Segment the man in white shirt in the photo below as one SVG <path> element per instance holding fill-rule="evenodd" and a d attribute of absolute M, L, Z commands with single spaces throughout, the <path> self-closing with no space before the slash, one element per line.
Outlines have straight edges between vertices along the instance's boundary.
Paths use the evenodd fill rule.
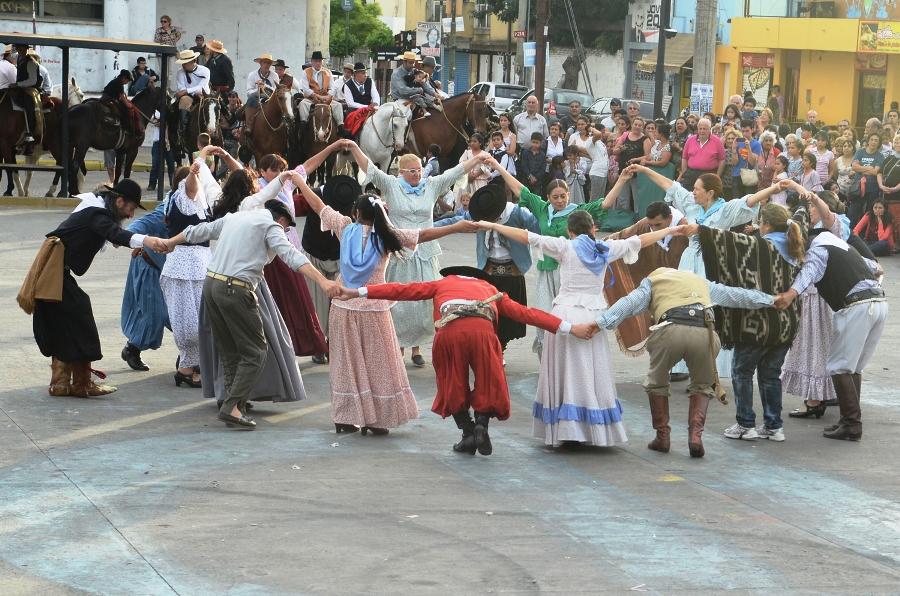
<path fill-rule="evenodd" d="M 303 127 L 309 119 L 310 111 L 315 104 L 329 104 L 335 123 L 342 129 L 344 120 L 343 110 L 341 104 L 335 100 L 336 89 L 330 71 L 323 67 L 323 54 L 319 51 L 314 51 L 310 59 L 311 66 L 303 70 L 305 76 L 301 77 L 300 84 L 304 98 L 299 105 L 298 117 Z"/>
<path fill-rule="evenodd" d="M 612 98 L 609 103 L 610 114 L 601 120 L 600 124 L 607 132 L 615 129 L 615 113 L 622 109 L 622 104 L 620 99 L 616 98 Z"/>
<path fill-rule="evenodd" d="M 268 98 L 275 90 L 279 83 L 279 75 L 271 68 L 275 61 L 274 57 L 270 53 L 265 53 L 253 60 L 259 65 L 258 69 L 250 72 L 247 78 L 247 101 L 244 108 L 244 134 L 252 134 L 254 121 L 259 109 L 260 101 Z"/>
<path fill-rule="evenodd" d="M 16 61 L 17 63 L 17 55 L 11 45 L 6 45 L 3 50 L 2 59 L 0 59 L 0 89 L 7 89 L 16 82 L 17 74 Z"/>
<path fill-rule="evenodd" d="M 344 98 L 347 106 L 352 110 L 367 108 L 374 110 L 380 105 L 380 96 L 376 86 L 367 74 L 367 70 L 362 63 L 356 63 L 353 67 L 353 76 L 351 80 L 345 82 L 342 92 Z"/>
<path fill-rule="evenodd" d="M 525 107 L 526 111 L 515 116 L 514 121 L 517 137 L 521 139 L 530 139 L 533 132 L 538 132 L 546 139 L 549 135 L 549 128 L 545 117 L 537 112 L 539 107 L 538 99 L 534 95 L 530 95 L 525 102 Z"/>
<path fill-rule="evenodd" d="M 352 81 L 354 72 L 354 65 L 350 63 L 345 63 L 343 66 L 343 76 L 335 82 L 334 98 L 346 107 L 346 100 L 347 98 L 344 93 L 344 88 L 346 84 Z"/>
<path fill-rule="evenodd" d="M 182 66 L 177 75 L 175 96 L 178 102 L 179 116 L 179 135 L 184 147 L 184 137 L 190 117 L 190 112 L 195 100 L 210 93 L 209 83 L 210 79 L 210 73 L 207 67 L 198 64 L 199 53 L 192 50 L 184 50 L 179 53 L 176 63 Z"/>

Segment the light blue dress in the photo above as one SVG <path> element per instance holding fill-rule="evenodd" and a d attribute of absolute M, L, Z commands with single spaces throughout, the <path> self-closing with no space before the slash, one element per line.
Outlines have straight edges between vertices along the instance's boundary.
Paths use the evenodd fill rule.
<path fill-rule="evenodd" d="M 149 264 L 142 256 L 133 257 L 130 263 L 121 308 L 121 328 L 129 343 L 140 350 L 160 348 L 165 326 L 169 326 L 167 307 L 163 297 L 159 282 L 161 271 L 166 259 L 165 255 L 159 254 L 145 248 L 145 252 L 154 265 Z M 127 229 L 132 232 L 163 238 L 168 238 L 168 233 L 165 221 L 165 210 L 169 197 L 155 208 L 155 210 L 130 224 Z"/>
<path fill-rule="evenodd" d="M 693 193 L 676 182 L 666 191 L 665 200 L 684 214 L 689 223 L 701 223 L 707 227 L 724 230 L 743 224 L 750 223 L 759 210 L 758 204 L 752 207 L 748 206 L 747 200 L 751 195 L 725 202 L 723 206 L 712 213 L 707 213 L 695 200 Z M 690 271 L 706 279 L 705 268 L 698 234 L 690 237 L 689 245 L 682 254 L 679 266 L 679 270 Z M 716 360 L 717 370 L 720 378 L 730 378 L 731 372 L 732 350 L 722 349 Z M 683 360 L 673 367 L 672 373 L 688 373 L 687 366 Z"/>

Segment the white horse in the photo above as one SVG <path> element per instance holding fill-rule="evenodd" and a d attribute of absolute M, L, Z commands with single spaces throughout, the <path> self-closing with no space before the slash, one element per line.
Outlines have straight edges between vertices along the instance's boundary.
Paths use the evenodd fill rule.
<path fill-rule="evenodd" d="M 364 124 L 359 135 L 359 146 L 363 153 L 382 171 L 387 172 L 395 155 L 402 150 L 406 142 L 406 136 L 409 123 L 408 117 L 410 109 L 396 102 L 389 102 L 380 106 L 372 116 Z"/>
<path fill-rule="evenodd" d="M 84 103 L 84 91 L 78 86 L 74 77 L 72 77 L 69 84 L 68 93 L 68 108 Z M 19 196 L 29 196 L 29 189 L 33 172 L 29 170 L 24 173 L 24 184 L 21 182 L 20 175 L 17 171 L 14 177 L 16 188 Z M 29 165 L 36 165 L 41 157 L 47 152 L 43 144 L 36 144 L 31 155 L 25 156 L 25 163 Z M 44 196 L 51 197 L 56 194 L 59 177 L 57 173 L 50 188 Z M 57 84 L 52 87 L 51 97 L 62 99 L 62 84 Z M 79 169 L 79 176 L 82 176 Z"/>

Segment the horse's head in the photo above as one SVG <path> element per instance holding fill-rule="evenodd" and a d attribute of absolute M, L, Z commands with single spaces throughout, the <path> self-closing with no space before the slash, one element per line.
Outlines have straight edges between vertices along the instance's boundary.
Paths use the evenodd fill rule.
<path fill-rule="evenodd" d="M 407 115 L 404 111 L 396 102 L 391 102 L 391 114 L 390 121 L 393 146 L 395 151 L 399 152 L 405 144 L 405 137 L 408 124 L 408 119 Z"/>
<path fill-rule="evenodd" d="M 292 123 L 294 120 L 294 110 L 293 99 L 290 88 L 284 85 L 278 85 L 269 101 L 276 101 L 281 108 L 282 118 L 285 122 Z"/>
<path fill-rule="evenodd" d="M 476 132 L 487 133 L 490 113 L 490 109 L 484 96 L 478 94 L 472 93 L 468 101 L 466 111 L 466 125 Z"/>
<path fill-rule="evenodd" d="M 76 82 L 75 77 L 72 77 L 70 81 L 68 95 L 69 107 L 83 103 L 84 99 L 84 93 L 81 89 Z"/>
<path fill-rule="evenodd" d="M 200 105 L 200 129 L 209 134 L 211 138 L 216 138 L 219 125 L 221 113 L 221 105 L 218 97 L 205 97 Z"/>
<path fill-rule="evenodd" d="M 327 142 L 330 138 L 334 129 L 334 121 L 332 117 L 331 106 L 327 104 L 316 104 L 313 109 L 310 119 L 311 124 L 313 128 L 314 138 L 316 142 L 323 143 Z"/>

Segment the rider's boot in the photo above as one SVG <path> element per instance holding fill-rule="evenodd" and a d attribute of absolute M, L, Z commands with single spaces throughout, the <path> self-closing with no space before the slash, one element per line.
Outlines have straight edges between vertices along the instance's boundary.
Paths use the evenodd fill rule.
<path fill-rule="evenodd" d="M 186 110 L 179 110 L 179 123 L 178 134 L 182 147 L 186 147 L 186 135 L 190 116 L 190 112 Z"/>

